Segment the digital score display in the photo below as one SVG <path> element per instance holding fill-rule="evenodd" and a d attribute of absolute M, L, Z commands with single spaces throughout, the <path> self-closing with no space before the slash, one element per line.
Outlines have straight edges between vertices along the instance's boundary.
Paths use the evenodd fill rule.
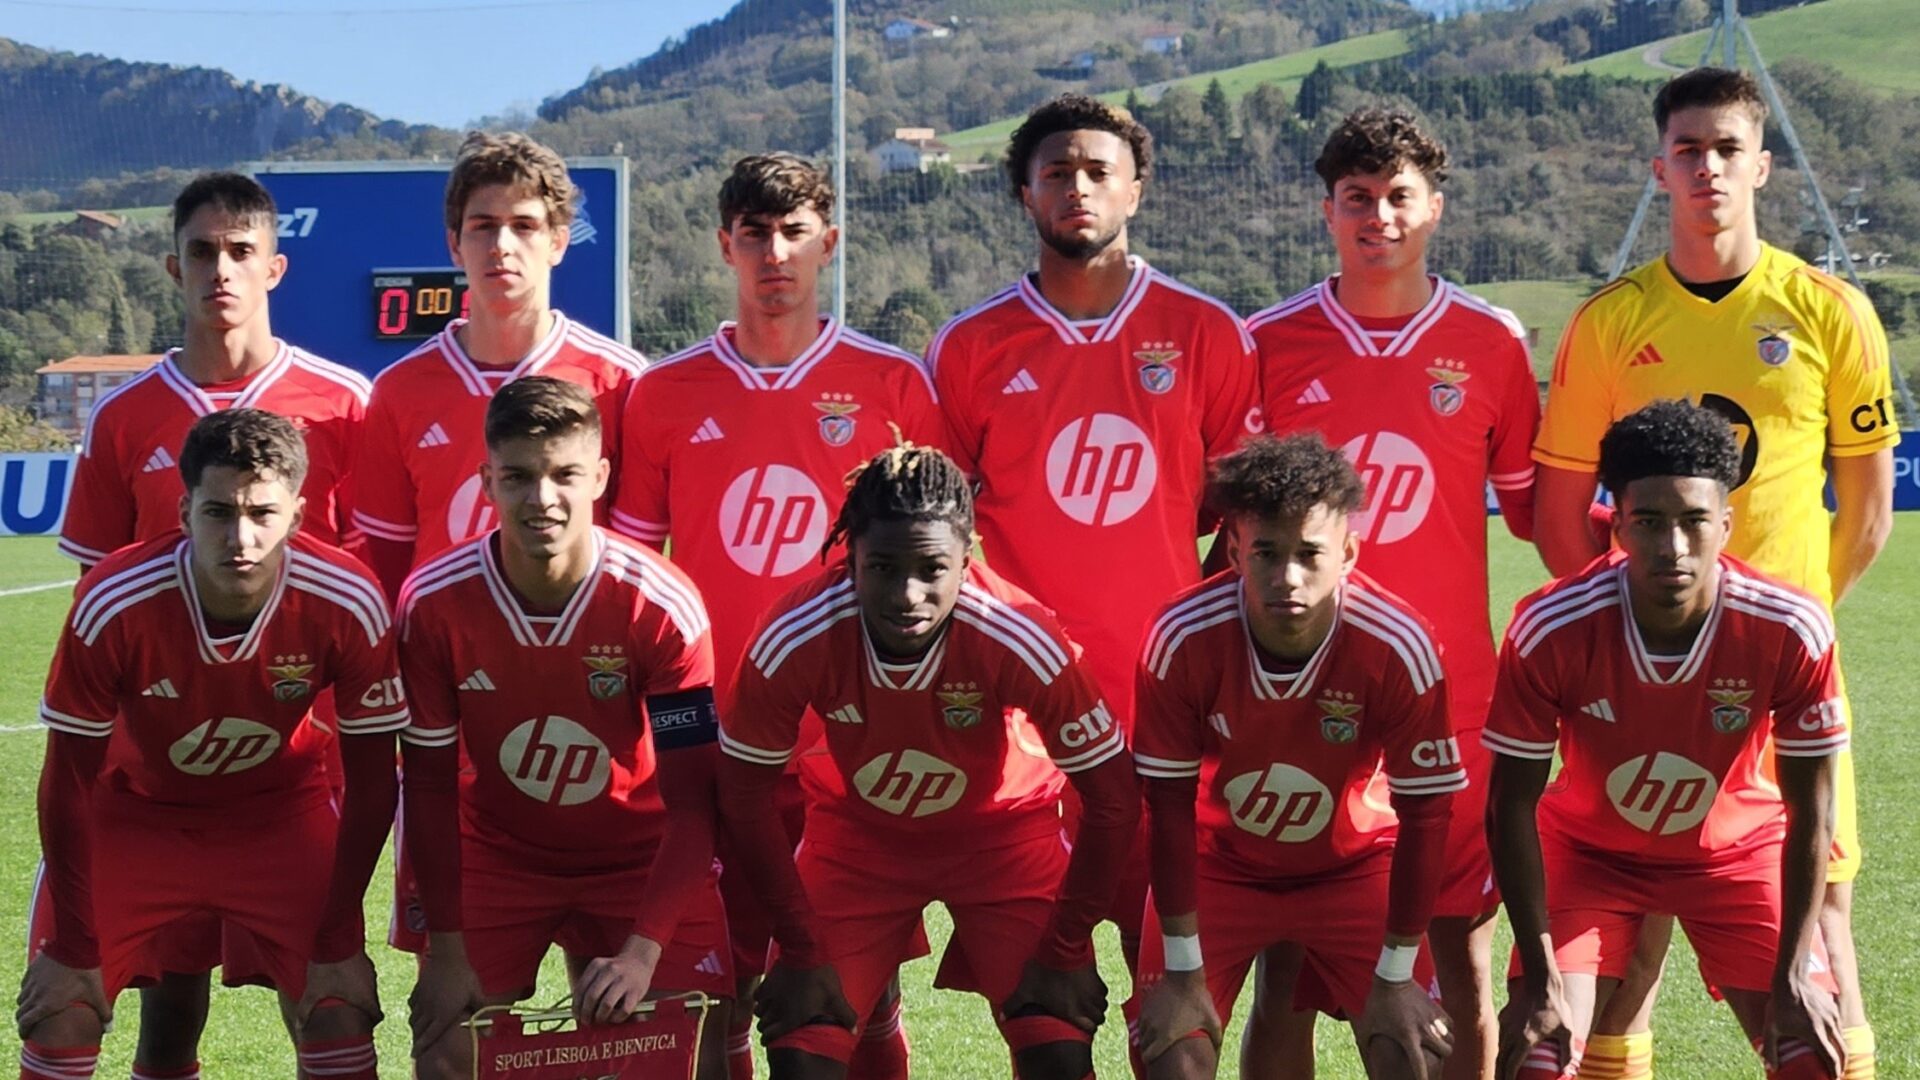
<path fill-rule="evenodd" d="M 469 317 L 469 295 L 465 271 L 450 269 L 377 269 L 372 272 L 373 338 L 380 341 L 422 341 L 438 333 L 454 319 Z"/>

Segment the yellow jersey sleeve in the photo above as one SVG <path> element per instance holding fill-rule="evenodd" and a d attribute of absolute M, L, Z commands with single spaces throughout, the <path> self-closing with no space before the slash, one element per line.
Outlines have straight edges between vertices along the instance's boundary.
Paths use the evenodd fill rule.
<path fill-rule="evenodd" d="M 1821 350 L 1827 360 L 1827 450 L 1834 457 L 1860 456 L 1891 448 L 1901 440 L 1892 394 L 1890 349 L 1885 331 L 1869 300 L 1848 283 L 1807 266 L 1798 271 L 1809 285 L 1810 300 L 1819 317 L 1816 324 Z"/>
<path fill-rule="evenodd" d="M 1621 366 L 1619 334 L 1608 314 L 1626 297 L 1615 295 L 1624 290 L 1639 291 L 1640 285 L 1622 277 L 1606 285 L 1575 310 L 1559 343 L 1533 456 L 1537 463 L 1566 470 L 1591 473 L 1597 471 L 1600 440 L 1615 418 L 1616 379 Z"/>

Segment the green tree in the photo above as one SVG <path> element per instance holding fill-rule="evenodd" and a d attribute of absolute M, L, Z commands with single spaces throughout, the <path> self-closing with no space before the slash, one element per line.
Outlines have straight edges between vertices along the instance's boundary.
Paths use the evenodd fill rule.
<path fill-rule="evenodd" d="M 1209 83 L 1202 100 L 1202 110 L 1210 122 L 1216 147 L 1224 148 L 1232 138 L 1234 122 L 1234 110 L 1219 79 L 1214 77 Z"/>
<path fill-rule="evenodd" d="M 73 440 L 67 434 L 33 417 L 26 409 L 0 404 L 0 451 L 12 452 L 62 451 L 72 448 Z"/>
<path fill-rule="evenodd" d="M 1296 99 L 1296 112 L 1304 120 L 1311 122 L 1317 120 L 1320 114 L 1331 102 L 1339 78 L 1334 71 L 1323 59 L 1303 80 Z"/>

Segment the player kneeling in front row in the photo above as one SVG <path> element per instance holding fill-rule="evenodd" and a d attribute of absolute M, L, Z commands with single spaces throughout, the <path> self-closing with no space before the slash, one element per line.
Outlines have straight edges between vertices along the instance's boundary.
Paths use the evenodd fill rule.
<path fill-rule="evenodd" d="M 1305 951 L 1293 1004 L 1351 1020 L 1369 1077 L 1435 1077 L 1452 1041 L 1447 1020 L 1428 992 L 1422 937 L 1443 872 L 1450 803 L 1468 781 L 1453 735 L 1438 650 L 1422 617 L 1354 569 L 1360 542 L 1348 519 L 1361 508 L 1365 486 L 1343 454 L 1311 435 L 1256 438 L 1215 465 L 1209 504 L 1223 514 L 1231 568 L 1176 596 L 1150 627 L 1137 675 L 1136 763 L 1147 784 L 1152 836 L 1152 897 L 1133 1015 L 1134 1045 L 1153 1080 L 1214 1076 L 1220 1030 L 1257 955 L 1283 942 Z"/>
<path fill-rule="evenodd" d="M 970 559 L 974 510 L 966 477 L 944 453 L 903 445 L 876 456 L 857 475 L 827 544 L 847 540 L 847 559 L 773 606 L 739 668 L 721 731 L 723 804 L 740 853 L 773 918 L 779 956 L 756 997 L 773 1080 L 841 1078 L 865 1018 L 908 949 L 924 906 L 941 900 L 952 914 L 956 988 L 977 991 L 989 1000 L 1020 1075 L 1029 1080 L 1081 1080 L 1092 1075 L 1091 1038 L 1106 1010 L 1106 993 L 1093 964 L 1090 934 L 1112 897 L 1140 813 L 1130 757 L 1113 717 L 1076 658 L 1077 649 L 1039 603 Z M 839 791 L 818 790 L 807 770 L 808 836 L 795 856 L 781 827 L 773 795 L 808 707 L 825 719 L 825 747 L 838 773 Z M 1075 837 L 1063 836 L 1057 805 L 1069 779 L 1086 806 Z"/>
<path fill-rule="evenodd" d="M 723 998 L 732 986 L 725 926 L 713 870 L 715 731 L 709 623 L 697 589 L 665 559 L 594 526 L 591 509 L 608 482 L 599 416 L 589 391 L 563 380 L 533 375 L 502 386 L 487 407 L 482 492 L 498 514 L 499 526 L 423 564 L 403 585 L 400 607 L 402 665 L 417 707 L 404 735 L 406 841 L 417 872 L 430 940 L 410 1003 L 417 1071 L 425 1078 L 471 1077 L 469 1034 L 459 1024 L 477 1008 L 527 998 L 550 943 L 566 950 L 576 1016 L 584 1023 L 623 1021 L 650 995 L 698 990 Z M 724 1008 L 708 1014 L 699 1076 L 724 1080 Z"/>
<path fill-rule="evenodd" d="M 1519 969 L 1501 1023 L 1500 1076 L 1541 1080 L 1574 1075 L 1593 1018 L 1626 972 L 1645 918 L 1676 916 L 1698 954 L 1703 977 L 1732 1007 L 1747 1036 L 1763 1051 L 1770 1077 L 1833 1077 L 1844 1066 L 1845 1044 L 1834 991 L 1818 956 L 1817 921 L 1833 824 L 1833 758 L 1849 739 L 1834 672 L 1834 628 L 1822 603 L 1721 553 L 1732 527 L 1728 496 L 1739 475 L 1740 455 L 1732 429 L 1716 412 L 1664 400 L 1616 421 L 1599 444 L 1599 474 L 1615 500 L 1614 536 L 1621 550 L 1521 601 L 1507 632 L 1485 743 L 1495 752 L 1487 823 L 1494 862 L 1514 930 Z M 1765 775 L 1763 756 L 1770 735 L 1777 753 L 1777 784 Z M 1565 764 L 1551 792 L 1542 797 L 1557 746 Z"/>
<path fill-rule="evenodd" d="M 381 1017 L 359 912 L 395 806 L 394 735 L 409 719 L 394 662 L 390 618 L 372 572 L 348 554 L 299 534 L 307 459 L 301 434 L 281 416 L 244 408 L 208 414 L 190 428 L 179 453 L 182 535 L 127 546 L 103 559 L 82 581 L 50 669 L 40 717 L 50 729 L 39 799 L 45 887 L 54 905 L 55 933 L 28 967 L 20 994 L 21 1076 L 33 1080 L 82 1080 L 93 1075 L 104 1027 L 122 988 L 153 982 L 165 971 L 166 931 L 183 920 L 217 917 L 227 938 L 245 942 L 264 968 L 257 980 L 278 989 L 303 1076 L 372 1080 L 377 1075 L 372 1030 Z M 336 811 L 323 761 L 330 739 L 310 719 L 314 698 L 329 687 L 336 689 L 345 796 Z"/>

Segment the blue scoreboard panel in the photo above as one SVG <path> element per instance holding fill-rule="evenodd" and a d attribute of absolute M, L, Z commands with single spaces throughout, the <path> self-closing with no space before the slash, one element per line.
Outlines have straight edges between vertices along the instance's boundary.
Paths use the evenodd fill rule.
<path fill-rule="evenodd" d="M 287 274 L 271 297 L 271 318 L 277 336 L 318 355 L 374 376 L 466 311 L 466 281 L 448 254 L 443 208 L 448 162 L 265 162 L 248 169 L 272 193 L 279 209 L 279 248 L 288 258 Z M 625 344 L 630 340 L 628 273 L 628 162 L 622 157 L 569 159 L 569 174 L 581 194 L 564 260 L 553 274 L 552 303 L 571 318 Z"/>

